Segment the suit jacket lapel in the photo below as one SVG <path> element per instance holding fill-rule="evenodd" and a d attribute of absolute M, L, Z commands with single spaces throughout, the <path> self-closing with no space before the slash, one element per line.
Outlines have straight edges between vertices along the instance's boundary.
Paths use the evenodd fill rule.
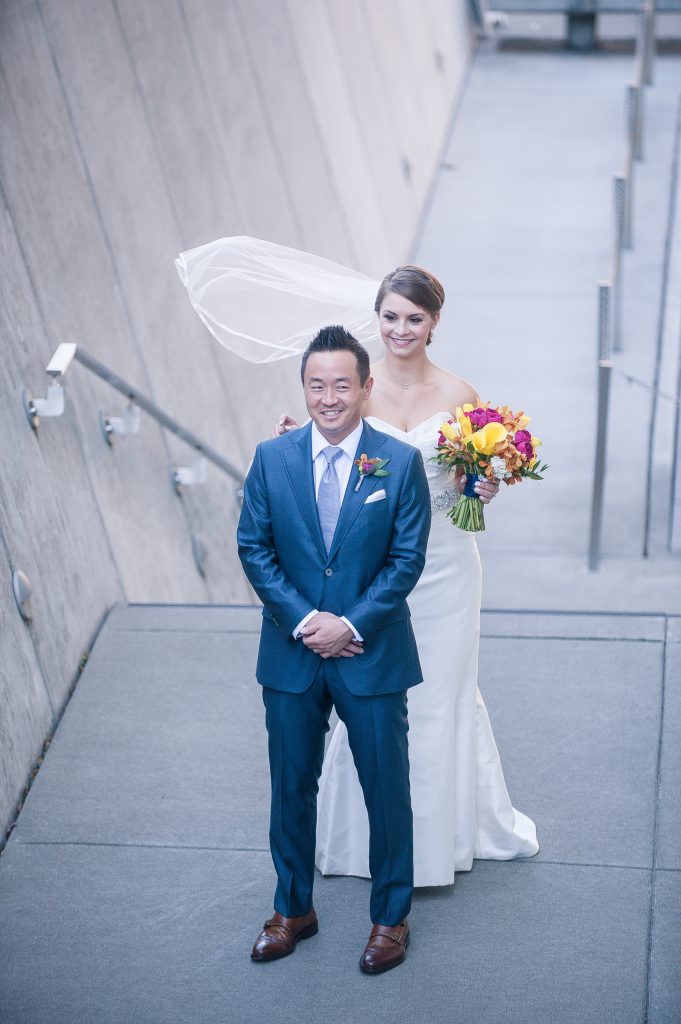
<path fill-rule="evenodd" d="M 356 517 L 370 493 L 377 487 L 381 479 L 371 476 L 366 477 L 358 491 L 356 489 L 359 478 L 356 468 L 353 466 L 342 504 L 329 556 L 329 560 L 333 557 L 337 549 L 343 541 Z M 362 454 L 366 454 L 369 458 L 380 457 L 380 450 L 388 439 L 374 430 L 365 420 L 364 426 L 355 455 L 356 459 Z"/>
<path fill-rule="evenodd" d="M 282 453 L 282 458 L 292 491 L 304 522 L 325 560 L 327 555 L 320 527 L 315 496 L 311 446 L 311 423 L 289 435 L 291 443 Z"/>

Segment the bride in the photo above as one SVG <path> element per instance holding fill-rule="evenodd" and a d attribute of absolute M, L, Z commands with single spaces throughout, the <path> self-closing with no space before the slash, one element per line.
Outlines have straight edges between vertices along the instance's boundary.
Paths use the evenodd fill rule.
<path fill-rule="evenodd" d="M 455 528 L 445 514 L 466 482 L 429 461 L 435 450 L 441 422 L 466 401 L 478 405 L 479 397 L 468 383 L 431 362 L 428 352 L 444 301 L 444 288 L 434 276 L 419 267 L 403 266 L 384 277 L 374 303 L 385 353 L 372 367 L 374 386 L 364 414 L 373 426 L 421 449 L 429 481 L 433 516 L 425 569 L 409 601 L 425 681 L 409 693 L 409 745 L 411 792 L 414 821 L 414 881 L 416 886 L 452 885 L 457 871 L 471 870 L 473 859 L 507 859 L 532 856 L 539 851 L 534 823 L 511 805 L 485 704 L 477 686 L 481 583 L 480 561 L 474 535 Z M 328 746 L 320 782 L 316 863 L 321 873 L 369 876 L 367 816 L 344 725 L 339 722 Z M 484 503 L 492 499 L 499 485 L 481 481 L 475 487 Z M 281 416 L 274 433 L 281 433 L 299 426 L 290 416 Z"/>
<path fill-rule="evenodd" d="M 511 805 L 486 708 L 477 686 L 481 581 L 480 563 L 474 535 L 457 529 L 445 515 L 466 481 L 429 461 L 436 449 L 440 423 L 465 402 L 477 403 L 479 398 L 470 384 L 432 363 L 427 352 L 445 299 L 441 283 L 427 271 L 413 266 L 400 267 L 385 278 L 376 293 L 377 282 L 331 261 L 259 239 L 240 236 L 220 239 L 181 254 L 175 264 L 199 317 L 222 345 L 249 362 L 267 362 L 301 354 L 315 331 L 325 324 L 341 322 L 361 342 L 376 338 L 372 303 L 377 314 L 384 355 L 371 369 L 375 383 L 364 413 L 373 426 L 421 449 L 428 477 L 433 515 L 424 573 L 408 599 L 425 681 L 409 691 L 409 759 L 414 826 L 415 886 L 452 885 L 457 871 L 471 870 L 473 859 L 507 859 L 533 856 L 538 850 L 534 823 Z M 329 743 L 320 782 L 316 862 L 322 873 L 369 876 L 367 816 L 344 725 L 339 723 Z M 486 482 L 477 485 L 482 502 L 489 502 L 499 485 Z M 294 428 L 299 424 L 284 414 L 275 428 L 275 434 Z"/>

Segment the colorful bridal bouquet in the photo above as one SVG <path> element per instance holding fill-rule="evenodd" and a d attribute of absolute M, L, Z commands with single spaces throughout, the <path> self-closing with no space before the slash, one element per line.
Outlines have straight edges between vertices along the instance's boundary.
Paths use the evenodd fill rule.
<path fill-rule="evenodd" d="M 511 486 L 525 478 L 541 480 L 548 466 L 538 462 L 536 451 L 542 442 L 526 429 L 529 419 L 523 412 L 515 413 L 507 406 L 492 407 L 488 402 L 476 407 L 469 403 L 456 408 L 455 417 L 441 424 L 436 454 L 431 460 L 451 470 L 462 467 L 466 474 L 466 484 L 462 494 L 447 514 L 460 529 L 473 532 L 485 530 L 483 504 L 475 493 L 474 486 L 478 479 L 502 480 Z"/>

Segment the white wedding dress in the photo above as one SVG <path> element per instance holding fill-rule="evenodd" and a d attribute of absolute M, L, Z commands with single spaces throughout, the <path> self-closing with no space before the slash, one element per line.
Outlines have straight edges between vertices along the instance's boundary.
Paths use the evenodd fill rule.
<path fill-rule="evenodd" d="M 445 515 L 455 496 L 448 471 L 427 460 L 434 454 L 439 424 L 451 415 L 440 411 L 407 433 L 375 417 L 367 417 L 374 427 L 421 449 L 429 481 L 433 517 L 424 572 L 408 600 L 425 682 L 408 690 L 410 780 L 414 821 L 415 886 L 452 885 L 456 871 L 470 871 L 474 858 L 501 860 L 532 856 L 538 851 L 535 824 L 511 805 L 487 711 L 477 685 L 481 583 L 480 561 L 474 535 L 457 529 Z M 316 863 L 321 873 L 369 877 L 367 814 L 343 723 L 339 723 L 330 740 L 320 781 Z"/>

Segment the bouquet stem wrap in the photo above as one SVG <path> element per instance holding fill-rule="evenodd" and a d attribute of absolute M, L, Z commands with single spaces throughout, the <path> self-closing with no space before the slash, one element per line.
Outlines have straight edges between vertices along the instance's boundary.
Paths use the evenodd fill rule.
<path fill-rule="evenodd" d="M 470 532 L 479 532 L 485 530 L 484 513 L 484 507 L 482 502 L 475 492 L 475 485 L 481 478 L 478 474 L 467 473 L 464 489 L 460 497 L 448 514 L 454 524 L 461 529 Z"/>

